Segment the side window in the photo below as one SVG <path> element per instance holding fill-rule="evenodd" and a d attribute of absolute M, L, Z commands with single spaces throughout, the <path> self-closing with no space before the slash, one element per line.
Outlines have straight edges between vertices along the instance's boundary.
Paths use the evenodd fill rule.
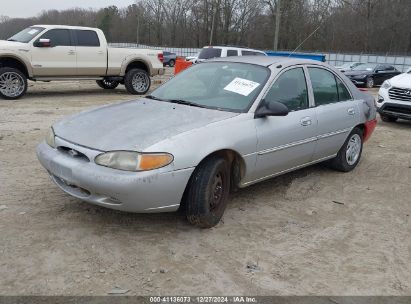
<path fill-rule="evenodd" d="M 308 97 L 306 81 L 304 72 L 302 68 L 295 68 L 290 70 L 285 71 L 275 82 L 268 92 L 265 98 L 266 102 L 278 102 L 282 103 L 288 107 L 290 111 L 295 111 L 303 109 L 308 108 Z"/>
<path fill-rule="evenodd" d="M 72 46 L 71 41 L 70 34 L 69 30 L 65 29 L 51 29 L 42 35 L 39 39 L 50 39 L 50 43 L 52 47 L 61 46 Z"/>
<path fill-rule="evenodd" d="M 236 50 L 227 50 L 227 57 L 234 56 L 238 56 L 238 51 Z"/>
<path fill-rule="evenodd" d="M 256 56 L 263 55 L 262 53 L 251 51 L 242 50 L 242 55 L 245 56 Z"/>
<path fill-rule="evenodd" d="M 351 95 L 349 91 L 345 85 L 341 80 L 336 77 L 335 77 L 337 84 L 339 101 L 345 101 L 350 100 L 352 99 Z"/>
<path fill-rule="evenodd" d="M 313 89 L 314 97 L 316 105 L 324 105 L 337 102 L 339 101 L 338 92 L 335 76 L 330 72 L 324 69 L 320 68 L 315 68 L 309 67 L 308 69 Z"/>
<path fill-rule="evenodd" d="M 97 47 L 101 46 L 100 45 L 100 42 L 97 34 L 95 31 L 87 30 L 75 30 L 76 35 L 77 39 L 77 46 Z"/>

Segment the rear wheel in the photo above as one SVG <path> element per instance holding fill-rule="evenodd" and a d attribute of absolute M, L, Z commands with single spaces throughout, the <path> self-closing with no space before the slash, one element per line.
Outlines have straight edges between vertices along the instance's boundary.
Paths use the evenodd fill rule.
<path fill-rule="evenodd" d="M 230 185 L 229 167 L 226 160 L 221 157 L 211 157 L 203 161 L 196 169 L 191 177 L 186 198 L 186 214 L 188 221 L 192 224 L 202 228 L 210 228 L 218 224 L 222 217 L 226 208 Z"/>
<path fill-rule="evenodd" d="M 398 119 L 399 118 L 391 116 L 380 114 L 381 120 L 385 122 L 396 122 Z"/>
<path fill-rule="evenodd" d="M 356 127 L 350 134 L 334 159 L 332 159 L 330 163 L 331 167 L 339 171 L 344 172 L 348 172 L 354 169 L 358 164 L 360 160 L 362 152 L 363 146 L 363 133 L 361 129 Z"/>
<path fill-rule="evenodd" d="M 151 81 L 148 73 L 145 71 L 141 69 L 135 68 L 137 69 L 132 69 L 126 73 L 124 81 L 125 86 L 127 90 L 130 94 L 137 95 L 142 95 L 147 93 L 150 88 L 151 84 Z"/>
<path fill-rule="evenodd" d="M 372 77 L 368 77 L 366 80 L 366 87 L 369 88 L 373 88 L 374 86 L 374 81 Z"/>
<path fill-rule="evenodd" d="M 14 68 L 4 67 L 0 69 L 0 96 L 4 98 L 4 99 L 13 100 L 17 99 L 21 97 L 26 93 L 28 84 L 27 83 L 27 79 L 25 75 L 20 71 Z"/>
<path fill-rule="evenodd" d="M 174 67 L 175 65 L 175 60 L 171 59 L 169 62 L 169 67 Z"/>
<path fill-rule="evenodd" d="M 119 82 L 118 81 L 110 80 L 106 78 L 102 79 L 104 80 L 98 80 L 95 82 L 99 85 L 98 86 L 104 89 L 116 89 L 119 84 Z"/>

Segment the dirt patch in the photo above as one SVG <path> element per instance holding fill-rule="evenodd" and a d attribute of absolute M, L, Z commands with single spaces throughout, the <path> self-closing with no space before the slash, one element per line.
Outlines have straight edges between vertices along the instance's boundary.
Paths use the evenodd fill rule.
<path fill-rule="evenodd" d="M 122 87 L 112 91 L 101 90 L 94 82 L 55 83 L 32 83 L 26 98 L 13 102 L 0 100 L 0 212 L 0 295 L 104 295 L 115 290 L 128 290 L 127 295 L 151 295 L 156 294 L 179 295 L 201 294 L 205 295 L 234 294 L 271 295 L 411 295 L 411 289 L 411 168 L 411 123 L 403 121 L 392 124 L 380 122 L 373 137 L 366 145 L 359 168 L 350 173 L 342 174 L 317 165 L 246 188 L 232 195 L 222 223 L 210 230 L 201 230 L 191 227 L 180 214 L 127 214 L 90 205 L 67 195 L 54 186 L 37 160 L 35 152 L 36 145 L 43 139 L 49 126 L 64 116 L 92 107 L 114 102 L 133 99 Z"/>

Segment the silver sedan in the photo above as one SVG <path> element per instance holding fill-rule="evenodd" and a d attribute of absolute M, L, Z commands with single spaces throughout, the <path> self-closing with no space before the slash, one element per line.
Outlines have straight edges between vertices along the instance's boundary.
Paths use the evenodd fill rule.
<path fill-rule="evenodd" d="M 241 188 L 269 178 L 316 163 L 326 161 L 331 167 L 344 172 L 353 170 L 359 163 L 364 142 L 369 138 L 376 125 L 376 111 L 373 98 L 359 90 L 339 71 L 322 62 L 286 58 L 253 56 L 218 59 L 191 67 L 166 83 L 145 98 L 97 108 L 69 117 L 53 125 L 44 141 L 37 148 L 38 158 L 56 184 L 65 192 L 80 199 L 100 206 L 131 212 L 171 212 L 183 207 L 189 222 L 203 228 L 215 226 L 223 216 L 230 190 Z"/>

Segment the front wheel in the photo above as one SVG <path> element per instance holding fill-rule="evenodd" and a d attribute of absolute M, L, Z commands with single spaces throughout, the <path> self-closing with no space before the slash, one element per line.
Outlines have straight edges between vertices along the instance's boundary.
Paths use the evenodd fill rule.
<path fill-rule="evenodd" d="M 14 68 L 4 67 L 0 69 L 0 96 L 5 99 L 11 100 L 15 100 L 21 97 L 26 93 L 28 85 L 26 76 L 20 71 Z"/>
<path fill-rule="evenodd" d="M 339 171 L 344 172 L 348 172 L 354 169 L 358 164 L 360 160 L 362 152 L 363 146 L 363 133 L 361 129 L 356 127 L 350 134 L 334 159 L 332 159 L 330 163 L 331 167 Z"/>
<path fill-rule="evenodd" d="M 98 80 L 95 82 L 99 85 L 98 86 L 104 89 L 116 89 L 119 84 L 119 82 L 118 81 L 110 80 L 106 78 L 102 79 L 104 80 Z"/>
<path fill-rule="evenodd" d="M 222 217 L 226 208 L 230 186 L 230 182 L 229 167 L 226 160 L 221 157 L 212 157 L 201 162 L 194 172 L 191 178 L 188 186 L 188 190 L 186 198 L 186 215 L 189 222 L 201 228 L 210 228 L 218 224 Z"/>
<path fill-rule="evenodd" d="M 169 67 L 174 67 L 175 65 L 175 60 L 171 59 L 169 62 Z"/>
<path fill-rule="evenodd" d="M 151 81 L 148 73 L 141 69 L 136 69 L 138 68 L 130 70 L 126 73 L 124 81 L 125 86 L 127 90 L 130 94 L 137 95 L 143 95 L 147 93 L 150 88 L 151 84 Z"/>
<path fill-rule="evenodd" d="M 374 81 L 372 77 L 368 77 L 366 80 L 366 87 L 369 88 L 373 88 L 374 86 Z"/>

